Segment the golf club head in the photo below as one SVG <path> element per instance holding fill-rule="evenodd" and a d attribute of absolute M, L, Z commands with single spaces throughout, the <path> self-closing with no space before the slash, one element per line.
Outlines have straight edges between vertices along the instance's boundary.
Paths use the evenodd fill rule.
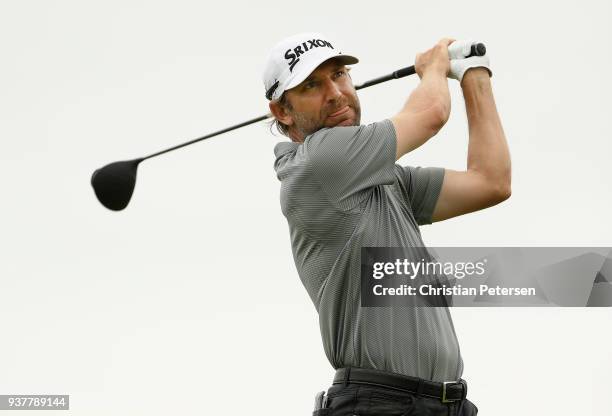
<path fill-rule="evenodd" d="M 91 178 L 91 184 L 100 203 L 110 210 L 119 211 L 124 209 L 128 204 L 132 196 L 135 185 L 138 165 L 143 159 L 143 158 L 126 161 L 114 162 L 94 171 Z"/>

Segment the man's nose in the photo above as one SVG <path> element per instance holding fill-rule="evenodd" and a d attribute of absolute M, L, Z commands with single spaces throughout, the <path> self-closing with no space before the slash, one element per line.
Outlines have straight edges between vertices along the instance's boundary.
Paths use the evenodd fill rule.
<path fill-rule="evenodd" d="M 333 101 L 339 99 L 342 95 L 342 93 L 337 83 L 330 79 L 329 78 L 326 82 L 326 100 L 329 101 Z"/>

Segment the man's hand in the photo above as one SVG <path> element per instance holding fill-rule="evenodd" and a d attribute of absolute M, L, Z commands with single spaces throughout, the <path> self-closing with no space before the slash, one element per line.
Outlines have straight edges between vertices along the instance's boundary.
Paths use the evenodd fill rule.
<path fill-rule="evenodd" d="M 465 40 L 460 41 L 455 41 L 448 46 L 448 51 L 450 59 L 450 68 L 449 77 L 457 80 L 461 83 L 466 72 L 471 68 L 486 68 L 489 74 L 489 77 L 492 77 L 492 72 L 490 66 L 489 58 L 486 54 L 482 56 L 474 56 L 467 58 L 466 57 L 470 52 L 471 46 L 479 42 L 476 41 Z"/>
<path fill-rule="evenodd" d="M 415 61 L 415 70 L 421 80 L 424 74 L 431 71 L 436 74 L 440 74 L 446 77 L 450 71 L 450 66 L 449 45 L 456 40 L 449 38 L 443 38 L 432 48 L 422 53 L 417 53 Z"/>

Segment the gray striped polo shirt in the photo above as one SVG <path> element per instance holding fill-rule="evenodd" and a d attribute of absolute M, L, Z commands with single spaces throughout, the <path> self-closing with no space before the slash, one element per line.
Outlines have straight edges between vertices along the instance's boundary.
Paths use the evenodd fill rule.
<path fill-rule="evenodd" d="M 396 137 L 392 121 L 385 121 L 359 126 L 324 128 L 307 137 L 303 143 L 281 142 L 275 146 L 275 170 L 281 183 L 281 209 L 288 221 L 293 255 L 299 276 L 319 314 L 319 322 L 325 353 L 334 368 L 349 366 L 384 370 L 436 381 L 456 380 L 462 375 L 463 364 L 449 308 L 443 307 L 361 307 L 360 297 L 361 247 L 424 247 L 418 225 L 431 223 L 431 216 L 440 191 L 444 174 L 444 168 L 403 167 L 395 163 Z"/>

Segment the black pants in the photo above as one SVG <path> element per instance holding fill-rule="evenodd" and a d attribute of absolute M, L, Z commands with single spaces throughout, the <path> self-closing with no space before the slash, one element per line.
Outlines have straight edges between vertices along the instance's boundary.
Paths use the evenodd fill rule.
<path fill-rule="evenodd" d="M 328 398 L 325 408 L 314 411 L 312 416 L 442 416 L 477 416 L 478 409 L 473 403 L 466 399 L 449 403 L 444 403 L 438 398 L 417 395 L 416 393 L 404 392 L 389 388 L 359 384 L 350 383 L 346 384 L 334 384 L 327 391 Z"/>

